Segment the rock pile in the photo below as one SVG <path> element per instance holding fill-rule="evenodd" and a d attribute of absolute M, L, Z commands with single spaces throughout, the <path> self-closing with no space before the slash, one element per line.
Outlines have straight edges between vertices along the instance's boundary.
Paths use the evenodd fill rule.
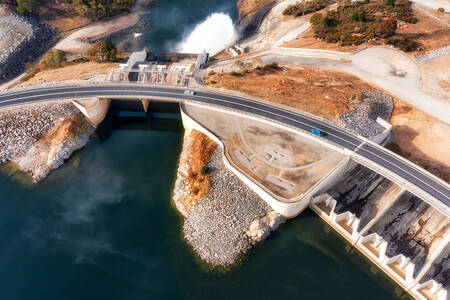
<path fill-rule="evenodd" d="M 362 92 L 363 96 L 363 103 L 354 106 L 355 109 L 339 117 L 339 121 L 340 125 L 353 132 L 367 138 L 373 137 L 383 132 L 384 127 L 377 123 L 378 116 L 386 121 L 389 121 L 393 108 L 393 98 L 380 91 L 373 91 L 365 90 Z"/>
<path fill-rule="evenodd" d="M 251 239 L 246 233 L 254 221 L 259 220 L 269 215 L 268 219 L 275 220 L 266 222 L 268 226 L 257 226 L 254 236 L 259 236 L 260 241 L 269 234 L 270 228 L 275 228 L 284 219 L 276 213 L 261 199 L 224 166 L 222 159 L 221 149 L 217 148 L 209 165 L 212 169 L 211 179 L 212 183 L 208 195 L 200 200 L 197 206 L 192 209 L 185 220 L 183 227 L 184 235 L 199 256 L 205 261 L 215 266 L 233 264 L 240 256 L 250 249 L 253 243 L 259 239 Z"/>
<path fill-rule="evenodd" d="M 0 163 L 4 163 L 12 160 L 27 151 L 36 141 L 47 133 L 55 125 L 57 121 L 71 116 L 78 112 L 77 108 L 73 104 L 68 101 L 62 102 L 36 104 L 32 104 L 25 106 L 16 107 L 0 110 Z"/>
<path fill-rule="evenodd" d="M 416 59 L 419 64 L 422 64 L 432 60 L 435 58 L 443 56 L 450 56 L 450 46 L 447 46 L 445 47 L 427 52 L 425 55 L 421 56 L 417 56 Z"/>
<path fill-rule="evenodd" d="M 55 33 L 53 29 L 33 18 L 18 15 L 14 13 L 10 13 L 12 14 L 0 16 L 0 82 L 3 82 L 14 77 L 23 72 L 25 68 L 24 64 L 37 58 L 46 50 L 54 39 Z"/>

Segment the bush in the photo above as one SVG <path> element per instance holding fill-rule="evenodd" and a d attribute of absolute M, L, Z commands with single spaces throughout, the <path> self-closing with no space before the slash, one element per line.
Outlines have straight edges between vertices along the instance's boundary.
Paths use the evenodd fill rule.
<path fill-rule="evenodd" d="M 28 13 L 32 13 L 37 3 L 37 0 L 17 0 L 17 9 L 16 7 L 17 12 L 21 14 Z"/>
<path fill-rule="evenodd" d="M 206 175 L 210 173 L 212 172 L 210 171 L 212 171 L 210 167 L 206 165 L 205 165 L 201 168 L 200 172 L 202 175 Z"/>
<path fill-rule="evenodd" d="M 296 17 L 323 9 L 324 8 L 329 4 L 332 2 L 329 0 L 309 0 L 311 1 L 303 2 L 298 2 L 292 5 L 288 5 L 286 9 L 283 11 L 283 15 L 292 15 Z"/>
<path fill-rule="evenodd" d="M 384 43 L 389 44 L 402 50 L 403 51 L 408 52 L 413 51 L 419 48 L 420 44 L 418 42 L 414 41 L 407 37 L 391 37 L 393 38 L 388 38 Z"/>
<path fill-rule="evenodd" d="M 310 19 L 310 23 L 314 25 L 318 25 L 322 20 L 323 19 L 323 15 L 320 13 L 316 13 L 312 15 Z"/>
<path fill-rule="evenodd" d="M 136 0 L 73 0 L 76 9 L 80 15 L 87 17 L 94 20 L 97 20 L 101 18 L 115 15 L 120 13 L 124 11 L 128 11 L 134 4 Z"/>
<path fill-rule="evenodd" d="M 45 54 L 45 55 L 41 62 L 41 68 L 44 69 L 50 69 L 59 68 L 63 66 L 65 64 L 66 60 L 66 54 L 64 51 L 57 49 L 53 50 L 51 50 Z"/>
<path fill-rule="evenodd" d="M 446 10 L 442 7 L 440 7 L 436 10 L 440 13 L 444 13 L 445 11 Z"/>
<path fill-rule="evenodd" d="M 110 41 L 108 40 L 104 40 L 100 42 L 96 42 L 90 49 L 85 52 L 86 56 L 90 61 L 101 62 L 99 63 L 108 62 L 113 62 L 117 60 L 117 50 L 116 46 Z"/>

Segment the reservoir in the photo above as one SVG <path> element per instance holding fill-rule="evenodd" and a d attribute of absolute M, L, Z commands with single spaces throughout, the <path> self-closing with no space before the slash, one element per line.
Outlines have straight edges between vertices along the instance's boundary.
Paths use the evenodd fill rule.
<path fill-rule="evenodd" d="M 248 255 L 243 263 L 227 274 L 213 273 L 198 260 L 182 237 L 182 219 L 170 202 L 182 138 L 181 123 L 177 114 L 163 114 L 151 121 L 125 122 L 117 124 L 109 137 L 101 141 L 94 137 L 83 150 L 74 155 L 65 165 L 38 184 L 32 184 L 23 173 L 14 173 L 7 167 L 2 167 L 0 177 L 0 299 L 177 299 L 389 299 L 399 299 L 405 295 L 378 270 L 353 250 L 313 213 L 307 210 L 295 219 L 288 221 Z"/>

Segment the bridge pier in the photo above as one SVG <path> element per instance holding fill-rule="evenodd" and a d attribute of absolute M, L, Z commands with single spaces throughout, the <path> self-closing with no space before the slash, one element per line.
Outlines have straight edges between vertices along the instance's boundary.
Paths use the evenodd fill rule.
<path fill-rule="evenodd" d="M 92 98 L 73 100 L 71 101 L 83 114 L 85 116 L 89 119 L 92 124 L 97 125 L 101 123 L 105 117 L 108 111 L 111 101 L 111 99 L 92 97 Z"/>

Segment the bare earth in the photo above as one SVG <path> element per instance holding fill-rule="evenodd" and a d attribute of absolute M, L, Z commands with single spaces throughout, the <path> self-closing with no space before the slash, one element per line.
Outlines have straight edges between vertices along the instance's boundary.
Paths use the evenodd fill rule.
<path fill-rule="evenodd" d="M 208 77 L 207 82 L 210 86 L 218 88 L 224 88 L 232 90 L 237 90 L 256 97 L 266 99 L 281 104 L 289 106 L 332 120 L 352 109 L 352 106 L 347 99 L 356 98 L 354 104 L 360 103 L 361 90 L 371 90 L 376 88 L 354 76 L 341 72 L 322 68 L 302 66 L 303 69 L 291 69 L 287 71 L 285 85 L 282 84 L 282 71 L 269 72 L 253 70 L 250 74 L 243 76 L 233 76 L 228 73 L 219 73 Z"/>
<path fill-rule="evenodd" d="M 433 60 L 422 65 L 420 65 L 421 77 L 421 88 L 426 92 L 436 97 L 450 102 L 450 56 L 444 56 L 433 59 Z"/>

